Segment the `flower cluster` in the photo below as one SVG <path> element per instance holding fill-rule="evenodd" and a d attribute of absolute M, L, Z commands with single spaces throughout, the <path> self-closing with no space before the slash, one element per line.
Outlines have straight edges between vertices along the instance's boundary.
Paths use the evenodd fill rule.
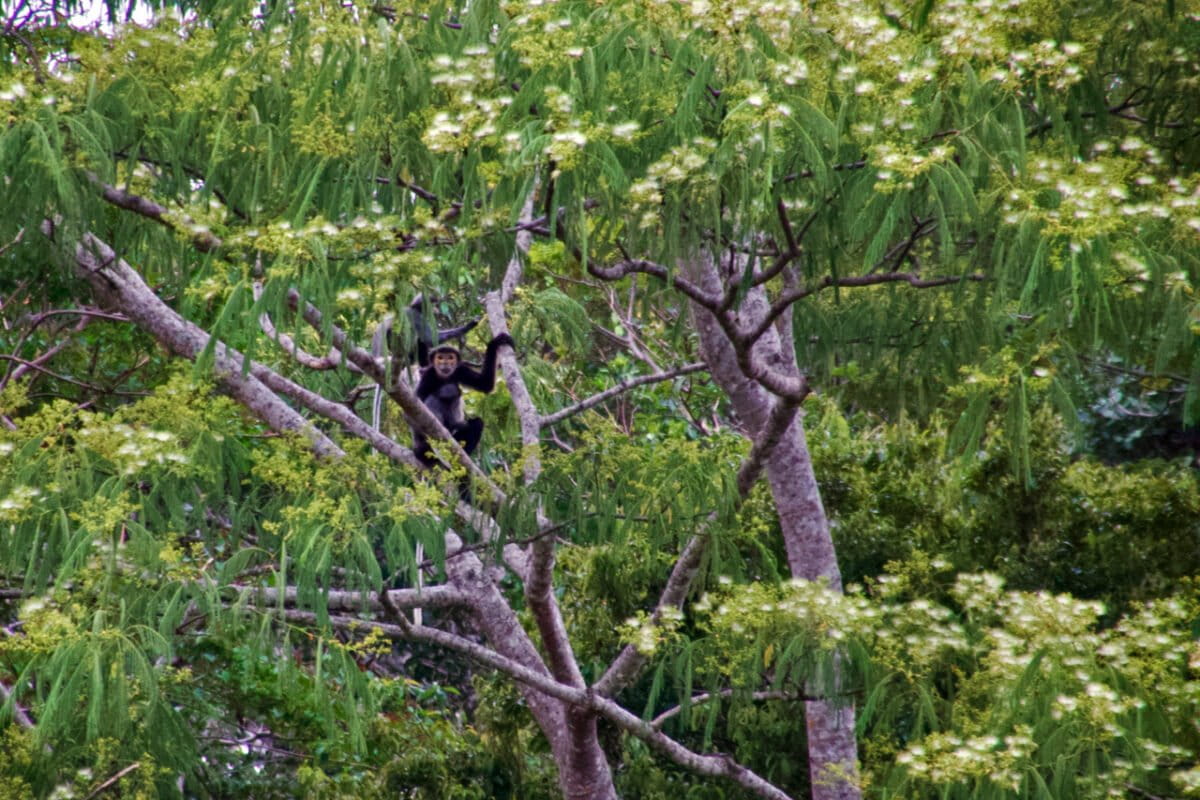
<path fill-rule="evenodd" d="M 496 139 L 500 130 L 499 119 L 512 102 L 512 97 L 506 94 L 493 97 L 484 96 L 496 83 L 495 59 L 486 46 L 479 45 L 465 49 L 458 59 L 443 54 L 434 58 L 431 84 L 448 92 L 446 108 L 435 113 L 422 138 L 432 152 L 457 153 L 473 141 Z"/>
<path fill-rule="evenodd" d="M 118 465 L 121 473 L 127 476 L 136 474 L 153 465 L 169 466 L 186 464 L 189 460 L 186 454 L 179 448 L 178 437 L 171 432 L 131 426 L 123 423 L 115 423 L 102 426 L 89 426 L 78 431 L 80 440 Z"/>
<path fill-rule="evenodd" d="M 0 500 L 0 520 L 11 522 L 18 520 L 33 504 L 36 499 L 41 495 L 41 490 L 35 487 L 19 485 L 12 488 L 7 496 Z"/>
<path fill-rule="evenodd" d="M 703 173 L 716 146 L 715 141 L 697 136 L 688 144 L 670 151 L 648 168 L 646 178 L 633 184 L 629 191 L 629 198 L 634 208 L 643 210 L 641 228 L 652 227 L 658 223 L 657 210 L 663 199 L 663 187 L 682 184 Z"/>
<path fill-rule="evenodd" d="M 969 783 L 982 780 L 1013 791 L 1019 788 L 1023 762 L 1037 749 L 1028 726 L 1017 726 L 1010 735 L 964 737 L 949 733 L 934 733 L 896 755 L 896 762 L 905 768 L 911 778 L 937 784 Z"/>

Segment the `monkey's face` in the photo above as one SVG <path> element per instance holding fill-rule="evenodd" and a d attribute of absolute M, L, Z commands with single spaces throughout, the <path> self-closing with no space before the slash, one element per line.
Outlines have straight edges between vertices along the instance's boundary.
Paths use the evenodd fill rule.
<path fill-rule="evenodd" d="M 432 365 L 437 375 L 444 379 L 449 378 L 453 374 L 457 367 L 459 362 L 458 356 L 452 352 L 438 352 L 433 355 L 432 360 Z"/>

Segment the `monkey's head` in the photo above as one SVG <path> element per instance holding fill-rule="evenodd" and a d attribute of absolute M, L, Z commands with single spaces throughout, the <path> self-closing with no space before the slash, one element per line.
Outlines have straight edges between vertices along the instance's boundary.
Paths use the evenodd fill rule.
<path fill-rule="evenodd" d="M 430 363 L 436 374 L 443 379 L 449 378 L 457 368 L 460 362 L 460 355 L 458 350 L 452 346 L 444 345 L 433 349 L 430 353 Z"/>

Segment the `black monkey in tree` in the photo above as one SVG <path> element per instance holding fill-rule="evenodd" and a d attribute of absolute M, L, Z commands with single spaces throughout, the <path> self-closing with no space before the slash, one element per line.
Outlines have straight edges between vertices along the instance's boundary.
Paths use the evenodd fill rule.
<path fill-rule="evenodd" d="M 428 367 L 430 350 L 454 338 L 461 344 L 466 334 L 479 323 L 478 317 L 460 326 L 441 331 L 435 324 L 432 311 L 423 294 L 418 294 L 405 310 L 404 314 L 408 322 L 407 331 L 402 324 L 398 331 L 394 314 L 385 316 L 375 330 L 372 341 L 372 355 L 378 359 L 386 352 L 391 352 L 391 363 L 389 381 L 395 382 L 406 369 L 415 362 L 418 368 Z M 383 400 L 384 392 L 382 386 L 376 385 L 373 390 L 371 418 L 371 426 L 379 431 L 382 422 Z"/>
<path fill-rule="evenodd" d="M 429 351 L 430 364 L 423 366 L 416 392 L 417 396 L 457 441 L 461 442 L 467 454 L 472 456 L 480 441 L 485 424 L 479 417 L 466 418 L 463 407 L 462 386 L 489 394 L 495 386 L 496 361 L 499 348 L 505 345 L 513 347 L 515 343 L 509 334 L 503 332 L 489 342 L 482 367 L 478 370 L 463 362 L 457 348 L 447 345 L 440 345 Z M 414 451 L 418 459 L 429 468 L 441 464 L 433 454 L 427 436 L 419 431 L 414 431 Z"/>

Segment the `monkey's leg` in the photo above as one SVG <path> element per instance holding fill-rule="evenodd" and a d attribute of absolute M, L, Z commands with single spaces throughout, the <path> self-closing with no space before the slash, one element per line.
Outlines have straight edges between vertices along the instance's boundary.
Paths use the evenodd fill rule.
<path fill-rule="evenodd" d="M 427 438 L 423 435 L 418 434 L 414 438 L 414 453 L 424 466 L 428 468 L 432 468 L 436 466 L 444 466 L 434 455 Z"/>
<path fill-rule="evenodd" d="M 462 443 L 464 448 L 468 455 L 472 455 L 481 440 L 484 427 L 482 419 L 477 417 L 473 417 L 466 420 L 463 424 L 452 431 L 454 438 Z"/>

